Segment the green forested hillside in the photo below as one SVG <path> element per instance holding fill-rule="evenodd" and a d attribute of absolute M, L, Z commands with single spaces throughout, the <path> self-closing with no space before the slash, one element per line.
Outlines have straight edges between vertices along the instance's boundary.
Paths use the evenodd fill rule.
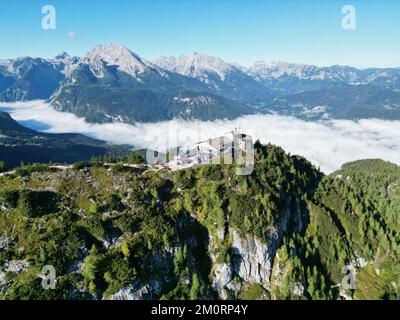
<path fill-rule="evenodd" d="M 152 170 L 145 166 L 128 167 L 117 164 L 109 168 L 99 164 L 78 165 L 71 169 L 60 171 L 43 166 L 20 169 L 14 175 L 0 176 L 0 299 L 323 299 L 395 299 L 400 293 L 400 234 L 399 225 L 400 193 L 400 168 L 377 159 L 350 163 L 330 176 L 323 175 L 303 158 L 286 154 L 279 146 L 256 144 L 255 171 L 249 176 L 237 176 L 232 165 L 211 165 L 174 172 Z M 39 276 L 44 265 L 53 265 L 57 274 L 55 289 L 43 290 Z M 356 271 L 354 289 L 347 289 L 342 285 L 343 267 L 351 265 Z"/>

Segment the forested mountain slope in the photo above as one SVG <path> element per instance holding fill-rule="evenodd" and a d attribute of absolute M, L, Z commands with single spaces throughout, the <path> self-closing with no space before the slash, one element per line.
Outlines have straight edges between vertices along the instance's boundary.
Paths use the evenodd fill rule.
<path fill-rule="evenodd" d="M 110 169 L 98 164 L 79 166 L 65 171 L 39 170 L 21 170 L 13 175 L 0 177 L 0 298 L 5 299 L 249 299 L 336 299 L 340 298 L 369 299 L 396 298 L 399 293 L 400 232 L 398 222 L 400 183 L 399 167 L 384 162 L 371 160 L 348 164 L 332 176 L 325 176 L 303 158 L 286 154 L 279 146 L 256 144 L 255 171 L 249 176 L 237 176 L 232 165 L 212 165 L 174 172 L 149 170 L 144 167 L 132 168 L 116 165 Z M 53 265 L 57 273 L 56 289 L 43 290 L 39 275 L 44 265 Z M 352 265 L 357 271 L 354 291 L 346 289 L 341 285 L 345 265 Z"/>
<path fill-rule="evenodd" d="M 81 161 L 89 161 L 92 156 L 99 156 L 113 154 L 123 155 L 128 152 L 130 146 L 116 146 L 110 145 L 103 141 L 85 136 L 77 133 L 45 133 L 36 131 L 23 126 L 18 123 L 7 113 L 0 111 L 0 160 L 4 161 L 8 168 L 19 166 L 21 162 L 28 163 L 46 163 L 52 162 L 71 163 Z"/>

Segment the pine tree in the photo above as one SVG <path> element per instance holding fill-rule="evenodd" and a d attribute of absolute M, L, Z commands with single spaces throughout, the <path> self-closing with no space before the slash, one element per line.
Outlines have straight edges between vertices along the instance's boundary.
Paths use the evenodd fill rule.
<path fill-rule="evenodd" d="M 191 300 L 195 300 L 198 299 L 200 292 L 200 286 L 199 279 L 197 273 L 194 273 L 192 277 L 192 285 L 190 291 L 190 298 Z"/>
<path fill-rule="evenodd" d="M 125 240 L 123 240 L 121 246 L 121 250 L 126 260 L 130 255 L 130 252 L 128 244 Z"/>

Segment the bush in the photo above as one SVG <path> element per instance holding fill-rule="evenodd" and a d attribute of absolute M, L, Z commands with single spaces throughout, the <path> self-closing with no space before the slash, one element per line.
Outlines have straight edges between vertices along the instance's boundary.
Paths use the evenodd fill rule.
<path fill-rule="evenodd" d="M 112 194 L 109 201 L 109 207 L 111 210 L 120 211 L 124 209 L 124 204 L 123 206 L 122 199 L 116 194 Z"/>
<path fill-rule="evenodd" d="M 0 193 L 0 202 L 4 204 L 6 206 L 14 209 L 17 207 L 19 198 L 19 191 L 17 190 L 7 190 L 9 191 L 4 191 Z"/>
<path fill-rule="evenodd" d="M 7 169 L 6 165 L 4 161 L 0 161 L 0 173 L 8 171 L 7 170 Z"/>
<path fill-rule="evenodd" d="M 92 164 L 87 162 L 84 162 L 80 161 L 82 162 L 77 162 L 72 165 L 73 169 L 78 170 L 86 168 L 92 167 Z"/>
<path fill-rule="evenodd" d="M 58 210 L 58 198 L 57 194 L 51 191 L 22 190 L 19 197 L 18 207 L 21 213 L 27 216 L 33 217 L 37 216 L 41 216 L 47 214 L 55 212 Z"/>
<path fill-rule="evenodd" d="M 21 164 L 21 166 L 16 169 L 16 174 L 20 176 L 27 176 L 35 172 L 44 172 L 48 170 L 48 165 L 44 164 L 33 164 L 27 165 Z"/>
<path fill-rule="evenodd" d="M 129 163 L 136 164 L 140 164 L 145 162 L 145 160 L 143 156 L 137 152 L 134 152 L 129 155 L 128 154 L 127 160 Z"/>
<path fill-rule="evenodd" d="M 126 167 L 121 164 L 116 164 L 111 166 L 111 172 L 114 173 L 120 173 L 130 171 L 130 168 L 128 167 Z"/>

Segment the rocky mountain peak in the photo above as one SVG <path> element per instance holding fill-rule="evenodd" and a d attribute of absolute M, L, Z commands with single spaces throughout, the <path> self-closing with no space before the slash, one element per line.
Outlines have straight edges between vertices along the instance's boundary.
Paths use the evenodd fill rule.
<path fill-rule="evenodd" d="M 95 47 L 87 53 L 87 55 L 83 58 L 82 63 L 86 63 L 92 66 L 95 70 L 99 71 L 105 65 L 103 64 L 117 66 L 118 70 L 119 70 L 133 76 L 144 72 L 148 68 L 148 64 L 143 59 L 133 52 L 121 45 L 116 44 L 106 45 L 107 46 L 99 45 Z"/>
<path fill-rule="evenodd" d="M 54 59 L 59 60 L 63 59 L 67 59 L 71 57 L 70 56 L 67 52 L 64 51 L 54 57 Z"/>
<path fill-rule="evenodd" d="M 154 62 L 155 64 L 163 68 L 173 72 L 192 77 L 202 77 L 211 74 L 218 75 L 219 78 L 223 80 L 225 79 L 226 75 L 234 66 L 226 62 L 219 58 L 206 55 L 195 51 L 191 54 L 187 55 L 182 55 L 178 57 L 162 57 Z"/>

